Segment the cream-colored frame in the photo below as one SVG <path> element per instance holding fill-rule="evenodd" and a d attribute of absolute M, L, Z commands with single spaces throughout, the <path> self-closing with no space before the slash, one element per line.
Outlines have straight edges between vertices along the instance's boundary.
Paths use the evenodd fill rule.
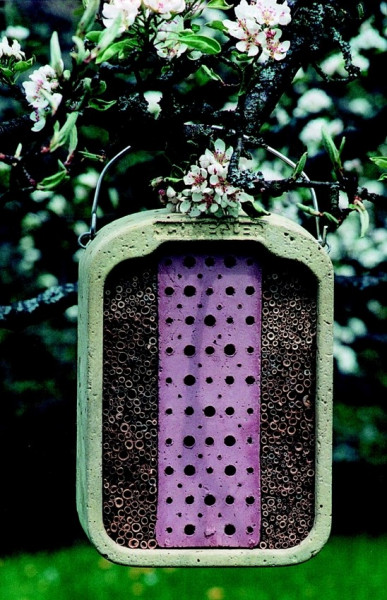
<path fill-rule="evenodd" d="M 77 502 L 77 508 L 81 523 L 91 542 L 102 555 L 115 563 L 134 566 L 219 566 L 280 566 L 300 563 L 314 556 L 323 546 L 329 537 L 331 521 L 332 373 L 333 322 L 333 271 L 331 262 L 325 251 L 311 235 L 298 225 L 285 218 L 273 215 L 260 218 L 241 217 L 237 219 L 195 219 L 182 215 L 168 213 L 163 210 L 154 210 L 131 215 L 118 220 L 100 230 L 93 241 L 89 243 L 80 261 L 79 280 L 78 377 Z M 284 258 L 303 264 L 314 274 L 317 284 L 317 329 L 316 378 L 315 519 L 309 535 L 298 545 L 292 548 L 271 550 L 267 549 L 131 549 L 120 546 L 107 535 L 103 524 L 102 503 L 102 379 L 103 327 L 103 296 L 106 277 L 113 268 L 123 261 L 152 253 L 166 242 L 209 241 L 220 240 L 234 244 L 242 241 L 255 242 L 277 257 Z"/>

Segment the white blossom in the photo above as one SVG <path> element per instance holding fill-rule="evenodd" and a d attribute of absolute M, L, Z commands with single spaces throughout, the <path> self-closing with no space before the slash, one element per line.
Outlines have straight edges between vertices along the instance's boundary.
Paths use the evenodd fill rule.
<path fill-rule="evenodd" d="M 274 27 L 278 25 L 286 25 L 290 23 L 291 19 L 290 9 L 285 1 L 283 4 L 277 4 L 277 0 L 256 0 L 253 5 L 255 10 L 254 11 L 255 19 L 261 24 L 270 27 Z"/>
<path fill-rule="evenodd" d="M 184 22 L 183 18 L 179 16 L 176 16 L 171 20 L 163 22 L 158 28 L 157 34 L 154 43 L 158 55 L 163 58 L 171 59 L 179 56 L 188 50 L 188 46 L 178 40 L 178 33 L 184 30 Z"/>
<path fill-rule="evenodd" d="M 143 0 L 144 6 L 148 8 L 152 11 L 165 17 L 166 18 L 170 18 L 174 14 L 180 13 L 184 11 L 186 6 L 185 0 Z"/>
<path fill-rule="evenodd" d="M 12 45 L 10 45 L 6 36 L 4 36 L 0 43 L 0 60 L 3 56 L 9 58 L 14 57 L 18 61 L 22 61 L 25 57 L 25 52 L 21 51 L 21 47 L 19 43 L 16 39 L 13 40 Z"/>
<path fill-rule="evenodd" d="M 32 106 L 34 110 L 30 116 L 35 123 L 32 129 L 39 132 L 45 125 L 47 114 L 55 114 L 56 111 L 62 99 L 62 94 L 56 91 L 60 85 L 55 70 L 49 65 L 45 65 L 34 71 L 29 77 L 30 81 L 23 82 L 23 85 L 28 103 Z"/>
<path fill-rule="evenodd" d="M 104 3 L 102 13 L 103 18 L 102 20 L 105 27 L 110 27 L 117 18 L 121 16 L 121 23 L 120 32 L 127 30 L 133 23 L 139 11 L 141 4 L 141 0 L 110 0 L 110 3 Z"/>

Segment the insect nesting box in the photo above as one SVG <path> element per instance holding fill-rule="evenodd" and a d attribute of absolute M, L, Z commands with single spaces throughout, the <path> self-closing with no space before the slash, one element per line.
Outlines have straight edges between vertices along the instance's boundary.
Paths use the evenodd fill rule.
<path fill-rule="evenodd" d="M 236 566 L 286 565 L 301 562 L 313 556 L 325 543 L 330 530 L 333 267 L 324 250 L 305 230 L 286 219 L 272 216 L 255 219 L 244 217 L 234 220 L 195 219 L 162 211 L 150 211 L 119 220 L 101 230 L 84 252 L 80 268 L 79 328 L 78 509 L 83 527 L 98 550 L 112 561 L 127 565 Z"/>

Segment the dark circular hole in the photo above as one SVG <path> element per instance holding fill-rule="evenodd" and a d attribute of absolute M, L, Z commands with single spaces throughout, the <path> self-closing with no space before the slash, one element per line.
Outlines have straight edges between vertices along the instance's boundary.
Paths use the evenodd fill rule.
<path fill-rule="evenodd" d="M 228 524 L 224 527 L 224 531 L 226 535 L 232 535 L 234 534 L 236 530 L 235 526 L 231 524 Z"/>
<path fill-rule="evenodd" d="M 216 411 L 215 407 L 211 406 L 208 406 L 203 409 L 203 411 L 205 416 L 207 417 L 211 417 L 215 415 Z"/>
<path fill-rule="evenodd" d="M 189 436 L 185 436 L 183 442 L 184 446 L 188 448 L 192 448 L 195 444 L 196 439 L 192 436 L 188 435 Z"/>
<path fill-rule="evenodd" d="M 233 384 L 234 382 L 234 377 L 232 376 L 228 376 L 225 378 L 225 382 L 229 385 Z"/>
<path fill-rule="evenodd" d="M 188 504 L 190 504 L 194 503 L 194 496 L 191 495 L 186 497 L 185 502 Z"/>
<path fill-rule="evenodd" d="M 183 486 L 181 483 L 178 483 L 177 486 L 180 490 Z"/>
<path fill-rule="evenodd" d="M 186 465 L 186 467 L 184 469 L 184 473 L 188 476 L 193 476 L 195 474 L 196 470 L 194 466 L 192 465 Z"/>
<path fill-rule="evenodd" d="M 252 496 L 248 496 L 250 497 L 246 497 L 246 504 L 251 505 L 255 503 L 255 498 Z"/>
<path fill-rule="evenodd" d="M 199 273 L 198 272 L 197 277 L 198 279 L 202 279 L 203 278 L 203 274 Z"/>
<path fill-rule="evenodd" d="M 254 473 L 254 468 L 252 467 L 248 467 L 246 470 L 246 472 L 252 474 L 250 473 Z"/>
<path fill-rule="evenodd" d="M 211 355 L 213 354 L 215 350 L 213 346 L 207 346 L 205 349 L 206 354 Z"/>
<path fill-rule="evenodd" d="M 205 440 L 205 444 L 209 446 L 214 444 L 214 438 L 210 437 L 207 437 Z"/>
<path fill-rule="evenodd" d="M 164 471 L 166 475 L 172 475 L 174 473 L 174 469 L 170 466 L 167 466 Z"/>
<path fill-rule="evenodd" d="M 187 535 L 193 535 L 195 531 L 195 525 L 191 524 L 187 524 L 184 528 L 184 533 Z"/>
<path fill-rule="evenodd" d="M 211 467 L 207 467 L 206 470 L 207 473 L 209 474 L 213 473 L 213 468 Z"/>
<path fill-rule="evenodd" d="M 166 380 L 165 380 L 167 384 L 171 384 L 172 383 L 172 379 L 171 377 L 167 377 Z"/>
<path fill-rule="evenodd" d="M 173 348 L 171 347 L 167 347 L 166 350 L 166 354 L 171 355 L 173 352 Z"/>
<path fill-rule="evenodd" d="M 229 476 L 231 476 L 235 475 L 236 471 L 236 467 L 233 465 L 227 465 L 224 470 L 225 474 Z"/>
<path fill-rule="evenodd" d="M 204 499 L 204 503 L 209 506 L 215 505 L 216 499 L 213 495 L 209 494 L 207 495 L 206 495 Z"/>
<path fill-rule="evenodd" d="M 214 292 L 213 288 L 209 287 L 211 288 L 207 288 L 206 293 L 207 296 L 209 296 L 213 294 Z"/>
<path fill-rule="evenodd" d="M 174 288 L 173 288 L 169 286 L 167 287 L 166 287 L 164 291 L 165 295 L 170 296 L 174 294 Z"/>
<path fill-rule="evenodd" d="M 225 445 L 230 447 L 234 445 L 236 442 L 235 436 L 229 435 L 225 437 L 224 440 Z"/>
<path fill-rule="evenodd" d="M 248 526 L 246 529 L 246 533 L 253 533 L 254 530 L 252 526 Z"/>
<path fill-rule="evenodd" d="M 173 530 L 172 527 L 167 527 L 166 530 L 167 533 L 172 533 Z"/>
<path fill-rule="evenodd" d="M 174 443 L 173 442 L 172 438 L 168 438 L 165 440 L 165 444 L 168 446 L 170 446 Z"/>
<path fill-rule="evenodd" d="M 167 414 L 168 415 L 173 414 L 173 409 L 171 408 L 169 408 L 165 410 L 165 414 Z"/>
<path fill-rule="evenodd" d="M 173 498 L 171 497 L 167 497 L 166 499 L 166 503 L 169 504 L 171 504 L 173 502 Z"/>
<path fill-rule="evenodd" d="M 248 408 L 247 411 L 247 413 L 251 415 L 252 414 L 254 413 L 254 409 L 252 408 Z"/>
<path fill-rule="evenodd" d="M 255 292 L 255 288 L 252 286 L 247 286 L 245 290 L 246 294 L 249 295 L 253 295 Z"/>
<path fill-rule="evenodd" d="M 231 296 L 235 294 L 235 288 L 231 286 L 228 286 L 225 291 L 226 291 L 226 294 Z"/>
<path fill-rule="evenodd" d="M 196 259 L 192 256 L 186 256 L 183 261 L 183 265 L 188 268 L 190 268 L 194 267 L 196 263 Z"/>
<path fill-rule="evenodd" d="M 189 416 L 193 414 L 194 414 L 194 408 L 190 406 L 188 406 L 187 408 L 186 406 L 184 413 L 185 411 L 185 414 Z"/>
<path fill-rule="evenodd" d="M 186 345 L 184 349 L 184 354 L 187 356 L 193 356 L 195 353 L 195 346 L 191 345 Z"/>
<path fill-rule="evenodd" d="M 195 295 L 196 293 L 196 289 L 195 287 L 191 285 L 186 285 L 184 289 L 184 295 L 188 297 L 191 297 Z"/>
<path fill-rule="evenodd" d="M 246 316 L 245 322 L 246 320 L 246 324 L 251 325 L 255 323 L 255 318 L 252 316 L 248 316 L 247 318 Z"/>
<path fill-rule="evenodd" d="M 195 320 L 196 319 L 192 316 L 188 316 L 185 318 L 185 322 L 187 325 L 191 325 L 194 324 Z"/>
<path fill-rule="evenodd" d="M 208 326 L 214 326 L 216 322 L 216 318 L 212 315 L 206 315 L 204 319 L 204 324 Z"/>
<path fill-rule="evenodd" d="M 197 455 L 199 459 L 203 458 L 203 454 L 200 453 Z"/>
<path fill-rule="evenodd" d="M 227 323 L 230 324 L 234 323 L 234 319 L 232 317 L 228 317 L 226 320 Z"/>
<path fill-rule="evenodd" d="M 247 376 L 245 380 L 248 385 L 250 385 L 254 384 L 256 380 L 255 381 L 255 377 L 251 376 Z"/>
<path fill-rule="evenodd" d="M 210 384 L 211 383 L 213 382 L 213 378 L 211 377 L 207 377 L 206 380 L 206 382 Z"/>
<path fill-rule="evenodd" d="M 232 356 L 236 353 L 236 349 L 234 344 L 227 344 L 224 349 L 225 354 L 228 356 Z"/>
<path fill-rule="evenodd" d="M 248 437 L 247 439 L 247 443 L 250 444 L 254 443 L 253 442 L 253 441 L 252 437 Z"/>
<path fill-rule="evenodd" d="M 196 378 L 192 375 L 186 375 L 184 379 L 184 384 L 188 386 L 192 386 L 195 384 L 196 380 Z"/>
<path fill-rule="evenodd" d="M 224 264 L 227 268 L 231 268 L 235 266 L 237 261 L 236 262 L 236 258 L 233 256 L 228 256 L 224 258 Z"/>
<path fill-rule="evenodd" d="M 230 416 L 234 414 L 235 410 L 233 407 L 228 407 L 225 409 L 225 413 Z"/>
<path fill-rule="evenodd" d="M 174 321 L 174 319 L 170 317 L 169 317 L 166 319 L 166 323 L 169 324 L 173 323 Z"/>
<path fill-rule="evenodd" d="M 230 495 L 228 495 L 225 500 L 226 504 L 229 504 L 230 505 L 234 503 L 234 497 Z"/>
<path fill-rule="evenodd" d="M 254 348 L 251 346 L 250 346 L 246 349 L 249 354 L 250 354 L 254 352 Z"/>
<path fill-rule="evenodd" d="M 215 262 L 215 259 L 212 257 L 207 257 L 206 256 L 205 261 L 206 266 L 214 266 Z"/>
<path fill-rule="evenodd" d="M 184 306 L 180 303 L 175 306 L 179 309 L 180 309 Z"/>

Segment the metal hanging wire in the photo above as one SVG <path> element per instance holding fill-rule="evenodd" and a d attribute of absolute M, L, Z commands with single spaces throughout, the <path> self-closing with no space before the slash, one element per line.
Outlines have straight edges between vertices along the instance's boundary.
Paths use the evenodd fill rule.
<path fill-rule="evenodd" d="M 97 212 L 101 185 L 107 172 L 114 163 L 125 154 L 130 151 L 131 146 L 127 146 L 114 156 L 105 166 L 101 172 L 98 179 L 94 195 L 91 213 L 90 227 L 88 231 L 82 233 L 78 238 L 78 243 L 82 248 L 86 248 L 87 244 L 95 237 L 97 230 Z M 316 238 L 322 247 L 326 246 L 327 226 L 324 226 L 322 235 L 320 225 L 320 216 L 315 216 Z M 294 169 L 296 167 L 296 163 L 277 150 L 269 146 L 265 145 L 263 147 L 269 152 Z M 311 197 L 314 210 L 320 213 L 316 193 L 314 188 L 310 188 Z M 304 171 L 300 172 L 306 181 L 310 182 L 310 179 Z M 223 129 L 223 127 L 213 126 L 213 129 Z M 245 135 L 244 138 L 249 141 L 249 136 Z"/>

